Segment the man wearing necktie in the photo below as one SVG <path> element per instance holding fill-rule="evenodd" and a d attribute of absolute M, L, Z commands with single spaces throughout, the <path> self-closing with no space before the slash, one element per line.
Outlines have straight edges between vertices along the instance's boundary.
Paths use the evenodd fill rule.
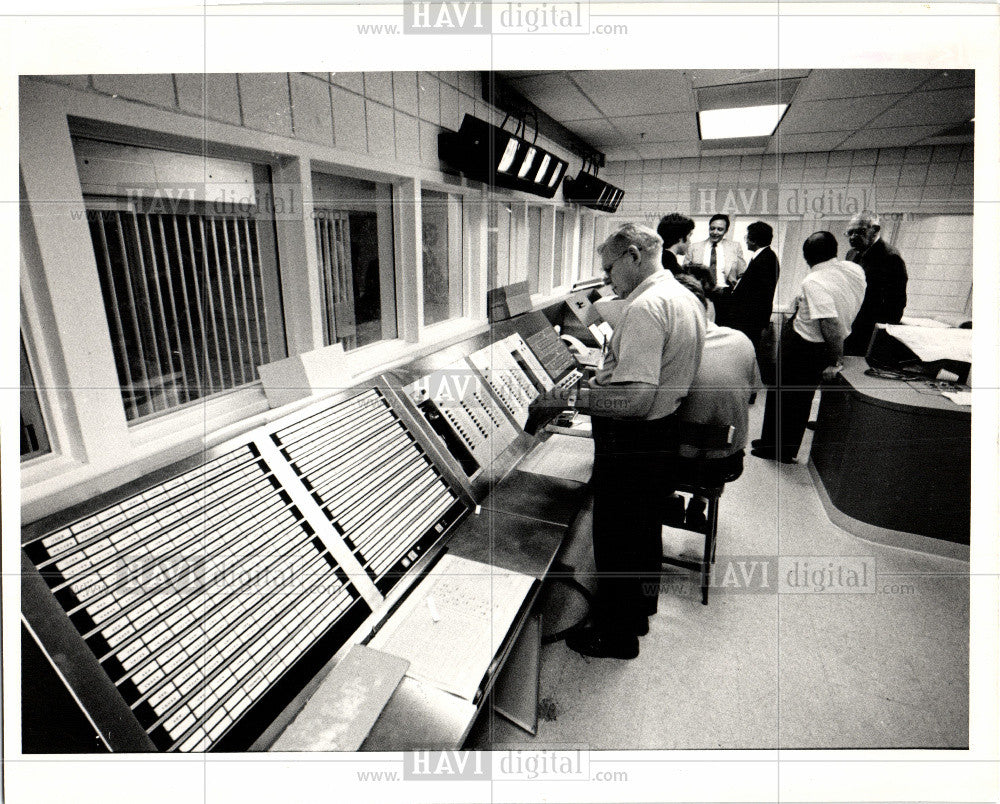
<path fill-rule="evenodd" d="M 718 292 L 735 285 L 747 267 L 740 245 L 732 240 L 724 239 L 730 227 L 730 219 L 726 214 L 716 213 L 709 221 L 709 239 L 692 245 L 689 252 L 689 262 L 707 266 L 715 277 L 715 287 Z"/>
<path fill-rule="evenodd" d="M 729 293 L 747 268 L 739 243 L 724 238 L 730 227 L 730 219 L 726 214 L 716 213 L 709 221 L 709 238 L 694 245 L 689 248 L 689 264 L 707 267 L 709 276 L 714 278 L 715 286 L 707 292 L 715 310 L 715 321 L 721 326 L 729 326 Z"/>

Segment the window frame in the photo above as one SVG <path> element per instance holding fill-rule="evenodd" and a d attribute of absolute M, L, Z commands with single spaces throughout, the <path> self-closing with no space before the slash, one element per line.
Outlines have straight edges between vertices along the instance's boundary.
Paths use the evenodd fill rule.
<path fill-rule="evenodd" d="M 451 187 L 441 188 L 429 182 L 421 182 L 419 188 L 421 203 L 421 224 L 423 220 L 425 191 L 445 196 L 448 231 L 447 236 L 449 307 L 457 301 L 458 313 L 434 322 L 426 322 L 426 300 L 423 296 L 424 280 L 424 267 L 422 257 L 420 263 L 419 281 L 421 288 L 421 303 L 419 311 L 419 320 L 421 331 L 431 331 L 451 322 L 467 322 L 470 318 L 471 283 L 466 275 L 472 252 L 469 242 L 471 216 L 467 201 L 467 193 L 457 192 Z M 460 290 L 456 293 L 454 288 L 453 279 L 456 273 L 460 281 Z M 423 235 L 422 226 L 419 238 L 422 249 Z M 461 227 L 456 235 L 456 223 Z"/>

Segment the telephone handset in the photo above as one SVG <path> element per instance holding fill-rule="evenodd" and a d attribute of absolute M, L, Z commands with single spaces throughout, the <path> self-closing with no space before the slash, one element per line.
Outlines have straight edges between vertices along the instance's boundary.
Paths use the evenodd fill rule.
<path fill-rule="evenodd" d="M 565 334 L 561 334 L 560 337 L 566 344 L 572 353 L 578 357 L 587 355 L 590 351 L 580 340 L 571 335 Z"/>

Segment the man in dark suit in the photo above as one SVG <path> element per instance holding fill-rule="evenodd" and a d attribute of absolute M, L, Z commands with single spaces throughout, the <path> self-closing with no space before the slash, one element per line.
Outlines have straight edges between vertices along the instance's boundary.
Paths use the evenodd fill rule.
<path fill-rule="evenodd" d="M 869 211 L 864 211 L 853 217 L 846 232 L 851 248 L 845 258 L 860 265 L 866 274 L 867 288 L 865 297 L 844 347 L 847 355 L 866 355 L 876 322 L 899 323 L 906 305 L 906 288 L 908 280 L 905 263 L 897 250 L 880 238 L 880 222 L 877 215 Z"/>
<path fill-rule="evenodd" d="M 730 293 L 725 306 L 717 310 L 717 324 L 742 331 L 750 340 L 758 356 L 758 365 L 761 365 L 760 346 L 763 330 L 768 326 L 771 318 L 774 293 L 779 274 L 779 261 L 770 246 L 773 238 L 773 228 L 760 220 L 748 225 L 745 243 L 752 256 L 746 269 Z"/>

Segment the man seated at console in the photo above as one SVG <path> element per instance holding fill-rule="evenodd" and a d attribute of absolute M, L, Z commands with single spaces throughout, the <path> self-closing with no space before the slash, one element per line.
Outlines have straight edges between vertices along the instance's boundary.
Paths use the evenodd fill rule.
<path fill-rule="evenodd" d="M 578 390 L 577 408 L 592 416 L 595 455 L 593 471 L 593 545 L 598 584 L 592 614 L 593 625 L 567 638 L 567 646 L 586 656 L 634 659 L 640 650 L 637 637 L 648 633 L 648 616 L 656 613 L 662 557 L 660 500 L 672 491 L 672 466 L 678 455 L 676 408 L 689 389 L 702 354 L 706 325 L 703 307 L 662 265 L 662 238 L 645 226 L 625 223 L 598 248 L 607 281 L 627 303 L 594 379 Z M 559 394 L 551 392 L 538 405 L 563 405 Z"/>
<path fill-rule="evenodd" d="M 719 326 L 710 322 L 707 326 L 702 358 L 688 394 L 681 402 L 677 412 L 680 430 L 678 477 L 686 481 L 707 486 L 720 486 L 742 475 L 744 451 L 748 436 L 748 403 L 750 396 L 762 386 L 754 347 L 746 335 L 734 329 Z M 687 509 L 688 526 L 696 527 L 704 522 L 705 502 L 698 498 L 692 500 Z M 677 280 L 707 306 L 703 284 L 690 275 L 683 275 Z M 716 442 L 709 430 L 711 425 L 716 429 L 732 426 L 733 432 L 728 444 Z M 676 519 L 666 524 L 681 524 Z"/>

